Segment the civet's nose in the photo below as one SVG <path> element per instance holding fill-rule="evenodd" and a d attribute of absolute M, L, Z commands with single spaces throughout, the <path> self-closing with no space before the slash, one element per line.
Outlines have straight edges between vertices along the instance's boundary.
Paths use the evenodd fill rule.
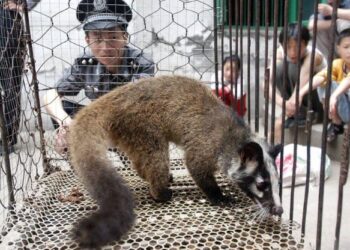
<path fill-rule="evenodd" d="M 283 212 L 283 210 L 282 206 L 274 206 L 271 210 L 271 214 L 280 216 Z"/>

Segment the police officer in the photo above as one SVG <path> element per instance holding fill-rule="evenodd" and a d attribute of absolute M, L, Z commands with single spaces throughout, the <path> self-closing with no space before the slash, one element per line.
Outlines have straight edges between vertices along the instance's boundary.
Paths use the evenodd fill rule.
<path fill-rule="evenodd" d="M 55 89 L 48 91 L 43 100 L 45 106 L 48 113 L 53 119 L 54 127 L 63 126 L 69 126 L 72 120 L 72 116 L 81 108 L 80 104 L 61 99 L 65 96 L 76 96 L 83 88 L 87 97 L 91 100 L 95 99 L 117 87 L 144 77 L 154 76 L 154 64 L 152 60 L 148 58 L 140 51 L 127 45 L 128 41 L 127 27 L 132 17 L 132 12 L 129 6 L 122 0 L 82 0 L 77 7 L 77 18 L 82 24 L 83 29 L 85 32 L 85 39 L 90 50 L 75 60 L 74 64 L 70 68 L 65 70 L 63 76 L 59 81 Z"/>

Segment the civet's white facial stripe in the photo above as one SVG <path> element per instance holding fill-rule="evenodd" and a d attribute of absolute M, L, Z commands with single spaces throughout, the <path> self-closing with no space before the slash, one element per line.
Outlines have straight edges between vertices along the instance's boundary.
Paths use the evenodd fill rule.
<path fill-rule="evenodd" d="M 279 195 L 279 194 L 278 175 L 271 158 L 268 154 L 264 152 L 264 156 L 266 168 L 268 171 L 270 175 L 271 185 L 273 199 L 276 206 L 281 206 L 281 201 Z"/>
<path fill-rule="evenodd" d="M 247 160 L 246 165 L 244 172 L 248 175 L 252 175 L 255 171 L 258 166 L 258 162 L 256 161 L 248 161 Z"/>
<path fill-rule="evenodd" d="M 263 153 L 264 163 L 268 172 L 269 172 L 271 185 L 271 190 L 273 198 L 274 204 L 277 206 L 281 206 L 281 201 L 279 195 L 278 175 L 274 165 L 273 159 L 271 157 L 268 153 L 266 147 L 264 147 L 264 143 L 260 143 L 262 142 L 256 137 L 256 141 L 263 149 Z"/>
<path fill-rule="evenodd" d="M 263 176 L 258 175 L 255 179 L 256 184 L 257 183 L 260 183 L 264 181 L 262 177 Z"/>
<path fill-rule="evenodd" d="M 261 198 L 262 198 L 264 194 L 262 193 L 264 192 L 259 191 L 257 188 L 256 184 L 254 183 L 252 183 L 249 188 L 250 190 L 256 197 Z"/>
<path fill-rule="evenodd" d="M 234 177 L 234 179 L 238 180 L 242 178 L 243 177 L 253 175 L 253 174 L 258 166 L 258 163 L 255 161 L 247 161 L 244 170 L 242 170 L 238 171 L 240 165 L 236 162 L 232 162 L 230 167 L 229 167 L 227 171 L 227 175 L 230 176 Z"/>

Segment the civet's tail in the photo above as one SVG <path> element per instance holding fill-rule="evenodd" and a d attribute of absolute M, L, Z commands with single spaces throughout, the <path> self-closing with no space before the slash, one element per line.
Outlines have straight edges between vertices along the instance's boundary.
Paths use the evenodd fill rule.
<path fill-rule="evenodd" d="M 86 218 L 81 220 L 75 228 L 74 234 L 78 242 L 85 247 L 96 247 L 104 245 L 110 241 L 120 239 L 133 225 L 135 218 L 133 197 L 131 192 L 106 156 L 106 136 L 104 130 L 93 125 L 93 121 L 89 126 L 90 121 L 95 120 L 88 116 L 84 116 L 84 111 L 76 117 L 70 133 L 69 144 L 69 149 L 71 153 L 73 167 L 90 194 L 97 202 L 99 206 L 99 210 Z"/>

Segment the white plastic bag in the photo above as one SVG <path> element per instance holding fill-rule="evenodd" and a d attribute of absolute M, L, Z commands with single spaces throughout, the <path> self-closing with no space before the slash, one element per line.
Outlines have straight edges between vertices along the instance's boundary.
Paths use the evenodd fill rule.
<path fill-rule="evenodd" d="M 307 180 L 306 176 L 307 170 L 307 146 L 297 145 L 296 173 L 295 178 L 295 185 L 300 185 L 305 184 Z M 292 184 L 293 164 L 294 156 L 294 144 L 289 144 L 284 146 L 283 165 L 283 187 L 290 187 Z M 318 186 L 321 166 L 321 148 L 310 146 L 310 183 L 313 182 Z M 325 180 L 331 175 L 330 160 L 326 154 L 325 165 Z M 280 153 L 276 159 L 276 165 L 279 173 L 280 167 Z"/>

